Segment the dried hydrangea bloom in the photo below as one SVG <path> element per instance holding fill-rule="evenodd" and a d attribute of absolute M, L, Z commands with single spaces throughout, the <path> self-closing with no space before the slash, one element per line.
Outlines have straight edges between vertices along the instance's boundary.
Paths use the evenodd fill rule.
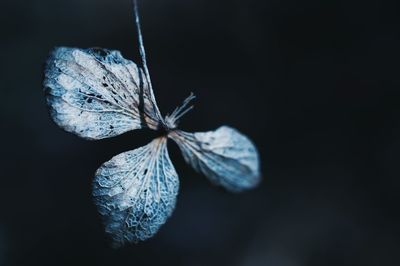
<path fill-rule="evenodd" d="M 165 134 L 142 147 L 119 154 L 103 164 L 96 172 L 93 184 L 93 195 L 99 212 L 103 217 L 106 232 L 112 237 L 115 246 L 120 246 L 127 242 L 136 242 L 145 240 L 153 236 L 172 213 L 175 205 L 179 187 L 178 176 L 168 154 L 166 142 L 169 138 L 175 141 L 180 148 L 186 162 L 199 172 L 204 174 L 214 183 L 234 192 L 238 192 L 253 188 L 260 182 L 259 157 L 255 146 L 248 138 L 235 129 L 227 126 L 223 126 L 213 131 L 192 133 L 185 132 L 177 128 L 179 119 L 193 107 L 188 105 L 195 97 L 191 95 L 169 115 L 163 118 L 157 106 L 152 88 L 140 27 L 137 5 L 135 0 L 135 15 L 143 68 L 138 67 L 134 62 L 123 58 L 119 51 L 114 51 L 98 48 L 85 49 L 60 47 L 51 52 L 46 65 L 44 84 L 47 102 L 52 118 L 60 127 L 85 139 L 94 140 L 113 137 L 128 131 L 143 128 L 149 128 L 155 130 L 164 130 Z"/>

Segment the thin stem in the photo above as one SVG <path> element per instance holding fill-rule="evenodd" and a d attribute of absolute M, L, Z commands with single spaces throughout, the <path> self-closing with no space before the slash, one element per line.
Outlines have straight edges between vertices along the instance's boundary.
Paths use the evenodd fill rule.
<path fill-rule="evenodd" d="M 176 108 L 170 116 L 175 122 L 177 120 L 193 108 L 193 106 L 191 106 L 187 108 L 186 107 L 190 102 L 196 98 L 194 94 L 191 91 L 191 94 L 186 98 L 181 106 Z"/>
<path fill-rule="evenodd" d="M 192 106 L 191 106 L 187 108 L 176 116 L 177 117 L 174 117 L 175 120 L 179 120 L 181 117 L 194 108 L 193 104 Z"/>
<path fill-rule="evenodd" d="M 152 101 L 156 110 L 157 115 L 160 121 L 164 123 L 164 119 L 163 119 L 156 103 L 151 80 L 147 64 L 146 55 L 141 29 L 139 13 L 139 10 L 137 0 L 133 0 L 134 10 L 135 21 L 138 35 L 139 50 L 142 62 L 142 66 L 144 70 L 145 75 L 149 85 L 150 95 Z"/>

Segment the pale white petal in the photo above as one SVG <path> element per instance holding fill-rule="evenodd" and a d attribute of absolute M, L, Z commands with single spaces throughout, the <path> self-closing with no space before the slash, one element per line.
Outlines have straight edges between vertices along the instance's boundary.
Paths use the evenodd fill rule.
<path fill-rule="evenodd" d="M 259 158 L 258 153 L 253 143 L 245 136 L 233 128 L 227 126 L 223 126 L 214 131 L 192 133 L 188 133 L 180 130 L 172 131 L 169 135 L 179 146 L 187 163 L 189 163 L 196 170 L 204 174 L 214 183 L 222 186 L 231 191 L 237 192 L 255 187 L 260 182 L 261 176 L 259 166 Z"/>
<path fill-rule="evenodd" d="M 87 139 L 99 139 L 116 136 L 130 130 L 146 127 L 157 129 L 160 122 L 158 112 L 155 103 L 151 99 L 151 92 L 147 81 L 141 69 L 133 62 L 123 58 L 120 52 L 97 48 L 85 49 L 61 47 L 52 51 L 46 64 L 44 84 L 47 102 L 53 119 L 61 128 Z"/>
<path fill-rule="evenodd" d="M 127 152 L 121 153 L 105 163 L 97 170 L 95 179 L 93 185 L 93 195 L 99 211 L 103 217 L 106 229 L 106 232 L 110 234 L 116 247 L 128 242 L 136 242 L 146 240 L 154 235 L 171 214 L 174 209 L 179 186 L 179 181 L 178 176 L 170 160 L 167 149 L 165 136 L 154 140 L 145 146 Z"/>

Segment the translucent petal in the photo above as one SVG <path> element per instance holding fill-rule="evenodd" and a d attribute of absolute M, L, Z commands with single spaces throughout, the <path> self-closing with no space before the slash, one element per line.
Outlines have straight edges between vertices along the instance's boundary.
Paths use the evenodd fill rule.
<path fill-rule="evenodd" d="M 141 69 L 133 62 L 123 58 L 120 52 L 97 48 L 84 49 L 60 47 L 52 51 L 46 64 L 44 84 L 47 102 L 53 119 L 61 128 L 87 139 L 100 139 L 115 136 L 131 130 L 147 127 L 155 129 L 159 126 L 159 114 L 147 81 Z"/>
<path fill-rule="evenodd" d="M 154 140 L 147 145 L 128 152 L 121 153 L 105 163 L 97 170 L 95 179 L 93 185 L 93 195 L 100 214 L 103 216 L 106 229 L 106 232 L 110 234 L 114 242 L 115 246 L 120 246 L 126 242 L 136 242 L 146 240 L 154 235 L 171 214 L 174 209 L 179 186 L 179 179 L 169 157 L 166 144 L 167 138 L 163 137 Z"/>
<path fill-rule="evenodd" d="M 214 183 L 222 186 L 230 191 L 237 192 L 255 187 L 260 182 L 259 157 L 256 149 L 252 142 L 245 136 L 233 128 L 227 126 L 223 126 L 214 131 L 195 133 L 189 133 L 178 130 L 170 132 L 169 137 L 173 139 L 179 146 L 183 154 L 185 161 L 191 165 L 196 170 L 204 174 Z"/>

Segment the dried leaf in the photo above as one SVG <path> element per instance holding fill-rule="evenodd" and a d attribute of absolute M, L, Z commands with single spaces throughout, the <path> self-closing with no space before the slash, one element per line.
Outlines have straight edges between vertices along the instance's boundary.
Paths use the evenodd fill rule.
<path fill-rule="evenodd" d="M 214 131 L 192 133 L 188 133 L 180 130 L 172 131 L 169 135 L 179 146 L 183 154 L 185 161 L 191 165 L 196 170 L 204 174 L 215 184 L 220 185 L 233 192 L 237 192 L 255 187 L 260 182 L 259 157 L 256 148 L 248 138 L 233 128 L 227 126 L 223 126 Z"/>
<path fill-rule="evenodd" d="M 99 211 L 104 219 L 107 234 L 108 232 L 114 241 L 115 246 L 119 246 L 127 242 L 136 242 L 145 240 L 153 236 L 170 215 L 174 209 L 179 186 L 179 181 L 178 176 L 170 160 L 167 150 L 166 141 L 167 137 L 162 137 L 154 140 L 145 146 L 127 152 L 121 153 L 102 165 L 97 171 L 93 186 L 93 194 Z"/>
<path fill-rule="evenodd" d="M 152 92 L 142 71 L 134 62 L 124 59 L 119 52 L 98 48 L 84 49 L 60 47 L 55 49 L 50 55 L 46 65 L 44 85 L 46 93 L 47 102 L 50 108 L 53 119 L 61 128 L 87 139 L 101 139 L 115 136 L 131 130 L 147 127 L 157 129 L 160 123 L 158 109 L 151 96 Z"/>

